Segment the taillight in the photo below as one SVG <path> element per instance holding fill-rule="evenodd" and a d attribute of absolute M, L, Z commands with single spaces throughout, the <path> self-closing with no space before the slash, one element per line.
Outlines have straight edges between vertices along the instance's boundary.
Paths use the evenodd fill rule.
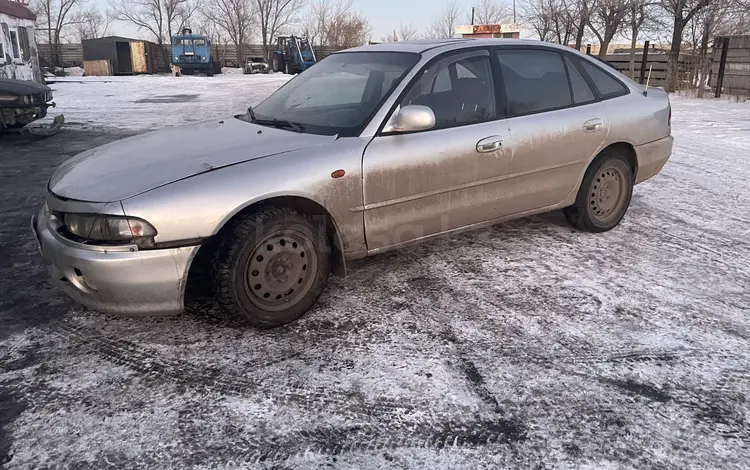
<path fill-rule="evenodd" d="M 672 112 L 671 105 L 669 107 L 668 124 L 671 127 Z"/>

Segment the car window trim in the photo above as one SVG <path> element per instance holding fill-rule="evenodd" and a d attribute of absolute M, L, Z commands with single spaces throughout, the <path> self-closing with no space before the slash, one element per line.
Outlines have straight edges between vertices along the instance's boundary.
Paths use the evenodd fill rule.
<path fill-rule="evenodd" d="M 587 80 L 587 76 L 582 73 L 579 66 L 575 60 L 573 54 L 561 53 L 567 76 L 571 95 L 571 100 L 574 105 L 584 105 L 593 103 L 599 100 L 598 90 Z M 593 99 L 580 103 L 576 103 L 573 90 L 572 79 L 569 66 L 568 65 L 569 62 L 573 64 L 573 68 L 578 72 L 587 87 L 593 96 Z"/>
<path fill-rule="evenodd" d="M 577 55 L 565 52 L 570 56 L 571 60 L 587 82 L 597 97 L 597 101 L 602 101 L 616 98 L 630 94 L 630 88 L 624 82 L 594 61 L 579 57 Z M 583 60 L 587 60 L 591 66 L 596 67 L 601 71 L 606 74 L 620 84 L 624 91 L 625 92 L 604 95 L 600 92 L 593 79 L 584 68 L 582 64 Z"/>
<path fill-rule="evenodd" d="M 571 100 L 571 105 L 560 106 L 552 108 L 548 108 L 540 111 L 535 111 L 527 113 L 515 114 L 511 114 L 509 108 L 509 102 L 505 104 L 507 107 L 506 112 L 507 114 L 506 119 L 533 115 L 573 108 L 581 106 L 593 104 L 596 101 L 591 101 L 580 104 L 576 104 L 572 94 L 572 83 L 565 67 L 565 61 L 562 52 L 553 48 L 538 46 L 522 45 L 518 46 L 500 45 L 494 47 L 495 50 L 493 55 L 497 57 L 497 52 L 504 50 L 532 50 L 555 53 L 559 55 L 566 73 L 566 77 L 568 81 L 568 87 Z M 504 80 L 502 84 L 504 96 L 506 94 Z M 498 58 L 498 68 L 501 66 Z"/>
<path fill-rule="evenodd" d="M 429 68 L 436 63 L 450 57 L 458 55 L 468 58 L 478 56 L 486 56 L 490 61 L 490 71 L 493 85 L 495 80 L 494 75 L 495 70 L 492 65 L 492 53 L 489 46 L 477 46 L 450 50 L 435 56 L 423 65 L 405 87 L 396 99 L 378 128 L 375 137 L 400 135 L 407 135 L 438 131 L 447 130 L 498 121 L 506 118 L 500 117 L 497 111 L 497 95 L 495 92 L 496 110 L 496 114 L 495 118 L 474 123 L 445 128 L 406 132 L 383 132 L 383 130 L 392 117 L 396 109 L 400 108 L 401 104 L 413 87 L 422 77 Z"/>
<path fill-rule="evenodd" d="M 512 115 L 508 112 L 505 119 L 528 116 L 538 114 L 591 105 L 607 100 L 616 98 L 630 94 L 630 88 L 621 80 L 605 70 L 601 66 L 599 68 L 616 80 L 625 88 L 626 92 L 621 94 L 611 96 L 607 95 L 602 96 L 594 85 L 593 81 L 583 68 L 579 61 L 586 60 L 577 56 L 577 54 L 564 50 L 559 50 L 556 48 L 537 45 L 522 44 L 514 45 L 505 44 L 489 47 L 494 51 L 491 55 L 496 57 L 498 50 L 533 50 L 558 53 L 562 56 L 564 67 L 566 63 L 563 56 L 570 56 L 575 66 L 581 74 L 591 90 L 597 99 L 583 103 L 576 104 L 574 98 L 571 105 L 552 108 L 541 111 Z M 572 87 L 572 82 L 566 68 L 566 73 L 570 87 Z M 504 82 L 502 82 L 503 92 L 505 96 L 505 89 Z"/>

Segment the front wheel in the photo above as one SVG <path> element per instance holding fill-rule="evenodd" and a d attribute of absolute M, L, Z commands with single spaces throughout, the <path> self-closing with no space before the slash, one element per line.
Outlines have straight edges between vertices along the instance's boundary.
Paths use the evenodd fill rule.
<path fill-rule="evenodd" d="M 609 231 L 620 223 L 628 208 L 632 197 L 633 187 L 633 173 L 630 166 L 621 154 L 613 150 L 605 150 L 601 157 L 590 166 L 585 175 L 574 204 L 564 210 L 565 216 L 572 225 L 578 229 L 593 232 L 602 232 Z"/>
<path fill-rule="evenodd" d="M 268 328 L 287 324 L 299 318 L 313 306 L 321 294 L 327 282 L 331 268 L 331 251 L 327 242 L 325 222 L 286 208 L 267 207 L 249 215 L 229 229 L 222 239 L 213 261 L 214 291 L 218 301 L 230 313 L 246 318 L 251 324 Z"/>

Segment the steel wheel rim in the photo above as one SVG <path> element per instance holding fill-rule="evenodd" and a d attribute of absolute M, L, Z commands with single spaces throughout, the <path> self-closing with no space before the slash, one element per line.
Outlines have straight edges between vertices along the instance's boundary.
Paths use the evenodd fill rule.
<path fill-rule="evenodd" d="M 613 167 L 603 167 L 596 176 L 591 186 L 589 193 L 589 207 L 594 218 L 600 222 L 608 222 L 616 217 L 625 201 L 626 193 L 626 182 L 624 173 L 620 169 Z"/>
<path fill-rule="evenodd" d="M 309 291 L 315 280 L 318 264 L 318 256 L 312 241 L 306 234 L 295 230 L 282 230 L 274 233 L 266 237 L 255 246 L 245 268 L 245 286 L 250 300 L 258 307 L 267 311 L 283 311 L 299 303 Z"/>

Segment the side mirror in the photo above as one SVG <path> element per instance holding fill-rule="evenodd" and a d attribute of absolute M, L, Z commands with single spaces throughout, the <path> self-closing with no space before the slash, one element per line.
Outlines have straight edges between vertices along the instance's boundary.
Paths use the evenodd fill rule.
<path fill-rule="evenodd" d="M 427 106 L 417 105 L 411 105 L 402 107 L 393 121 L 392 126 L 393 131 L 398 132 L 412 132 L 432 129 L 436 123 L 436 119 L 433 110 Z"/>

